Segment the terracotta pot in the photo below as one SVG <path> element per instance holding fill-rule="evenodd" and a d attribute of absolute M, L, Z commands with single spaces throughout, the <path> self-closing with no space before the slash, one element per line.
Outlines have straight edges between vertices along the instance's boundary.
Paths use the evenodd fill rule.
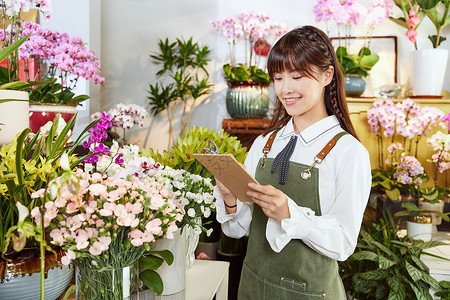
<path fill-rule="evenodd" d="M 38 247 L 30 247 L 18 252 L 5 254 L 6 260 L 0 258 L 0 299 L 11 299 L 32 300 L 40 298 L 41 283 L 40 282 L 41 277 L 40 268 L 40 256 Z M 55 254 L 47 251 L 45 257 L 45 267 L 44 294 L 46 300 L 53 300 L 58 298 L 66 289 L 73 277 L 73 267 L 69 266 L 64 266 L 59 262 L 61 257 L 64 256 L 64 252 L 60 250 Z"/>
<path fill-rule="evenodd" d="M 43 103 L 30 103 L 29 116 L 29 125 L 33 133 L 37 133 L 41 127 L 45 125 L 48 121 L 53 121 L 59 112 L 66 123 L 75 115 L 76 111 L 76 105 L 61 104 Z"/>

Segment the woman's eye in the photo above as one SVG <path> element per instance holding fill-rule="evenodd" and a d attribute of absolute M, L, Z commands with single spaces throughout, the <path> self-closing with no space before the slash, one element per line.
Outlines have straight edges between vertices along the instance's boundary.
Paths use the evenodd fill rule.
<path fill-rule="evenodd" d="M 282 80 L 282 78 L 280 77 L 274 77 L 274 80 L 277 81 Z"/>
<path fill-rule="evenodd" d="M 294 76 L 293 79 L 296 80 L 300 79 L 304 76 Z"/>

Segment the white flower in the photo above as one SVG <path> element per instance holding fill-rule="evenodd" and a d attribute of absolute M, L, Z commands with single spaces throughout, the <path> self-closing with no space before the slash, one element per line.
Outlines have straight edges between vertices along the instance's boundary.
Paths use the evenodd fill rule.
<path fill-rule="evenodd" d="M 195 217 L 195 210 L 193 208 L 189 208 L 187 212 L 188 216 L 193 217 Z"/>

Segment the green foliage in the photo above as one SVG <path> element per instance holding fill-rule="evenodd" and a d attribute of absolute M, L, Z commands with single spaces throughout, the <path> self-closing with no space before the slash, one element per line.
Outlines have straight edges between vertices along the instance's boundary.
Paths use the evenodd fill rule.
<path fill-rule="evenodd" d="M 215 142 L 220 153 L 231 153 L 235 156 L 236 160 L 242 163 L 245 159 L 247 147 L 242 147 L 241 143 L 236 137 L 230 136 L 225 132 L 223 130 L 218 133 L 216 131 L 203 127 L 192 127 L 187 130 L 183 140 L 178 136 L 178 143 L 171 148 L 170 151 L 165 151 L 161 154 L 158 152 L 155 153 L 153 149 L 149 149 L 148 153 L 144 150 L 142 155 L 148 156 L 165 166 L 168 166 L 175 169 L 183 169 L 193 174 L 196 174 L 206 178 L 211 178 L 214 184 L 214 178 L 208 170 L 194 158 L 192 154 L 197 153 L 203 153 L 203 148 L 209 148 L 208 141 L 211 140 Z"/>
<path fill-rule="evenodd" d="M 357 74 L 361 75 L 365 77 L 368 76 L 368 73 L 372 68 L 379 60 L 379 56 L 371 53 L 370 49 L 366 47 L 361 48 L 358 54 L 348 54 L 346 47 L 341 46 L 336 49 L 336 53 L 341 70 L 345 74 Z"/>
<path fill-rule="evenodd" d="M 66 104 L 78 104 L 90 98 L 88 95 L 81 95 L 75 96 L 75 94 L 67 88 L 65 90 L 61 84 L 56 82 L 58 78 L 48 77 L 44 77 L 42 82 L 37 86 L 29 90 L 29 97 L 32 102 L 43 103 Z"/>
<path fill-rule="evenodd" d="M 182 137 L 187 127 L 196 100 L 202 96 L 210 94 L 212 84 L 208 84 L 209 75 L 205 67 L 209 61 L 210 49 L 206 46 L 201 46 L 197 43 L 192 42 L 192 37 L 187 41 L 177 38 L 176 42 L 171 42 L 167 39 L 159 41 L 159 47 L 160 53 L 155 55 L 150 55 L 155 64 L 162 66 L 156 73 L 161 81 L 154 84 L 149 84 L 149 94 L 148 98 L 151 112 L 156 116 L 164 110 L 168 110 L 169 126 L 169 146 L 172 139 L 172 126 L 174 111 L 176 107 L 177 101 L 182 101 L 184 106 L 181 124 L 180 136 Z M 188 109 L 188 100 L 191 99 L 189 114 L 186 116 Z M 165 83 L 163 79 L 170 80 L 170 83 Z M 203 71 L 203 76 L 200 76 L 201 71 Z"/>
<path fill-rule="evenodd" d="M 238 66 L 233 66 L 229 64 L 225 64 L 223 67 L 225 78 L 227 82 L 242 82 L 251 81 L 269 84 L 270 80 L 269 74 L 265 72 L 261 69 L 256 66 L 252 66 L 249 68 L 244 64 L 240 63 L 236 65 Z"/>
<path fill-rule="evenodd" d="M 371 225 L 364 222 L 355 252 L 347 261 L 340 263 L 342 278 L 346 289 L 356 298 L 361 300 L 368 299 L 432 299 L 429 290 L 430 286 L 438 290 L 441 289 L 438 282 L 430 276 L 429 271 L 421 261 L 420 257 L 426 249 L 446 244 L 438 241 L 427 242 L 412 239 L 408 236 L 398 237 L 399 228 L 390 215 L 374 221 Z"/>
<path fill-rule="evenodd" d="M 163 282 L 160 276 L 156 271 L 165 261 L 168 265 L 172 264 L 174 259 L 173 254 L 168 250 L 156 251 L 158 250 L 151 250 L 146 252 L 145 252 L 143 256 L 139 259 L 138 263 L 141 270 L 139 276 L 140 279 L 147 287 L 158 295 L 162 294 L 164 287 Z"/>
<path fill-rule="evenodd" d="M 450 282 L 448 281 L 442 281 L 438 283 L 440 287 L 441 288 L 439 292 L 435 293 L 435 296 L 441 297 L 442 300 L 450 300 Z"/>

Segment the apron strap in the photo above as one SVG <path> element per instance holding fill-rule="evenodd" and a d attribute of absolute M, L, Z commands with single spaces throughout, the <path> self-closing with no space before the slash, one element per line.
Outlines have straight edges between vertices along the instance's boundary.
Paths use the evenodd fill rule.
<path fill-rule="evenodd" d="M 301 172 L 301 176 L 304 180 L 308 180 L 311 176 L 311 172 L 310 171 L 316 164 L 320 164 L 326 156 L 336 144 L 337 142 L 340 138 L 348 133 L 344 131 L 337 134 L 329 141 L 326 145 L 314 158 L 314 162 L 305 170 Z"/>
<path fill-rule="evenodd" d="M 325 158 L 325 157 L 331 150 L 336 144 L 339 139 L 343 136 L 349 133 L 345 132 L 342 132 L 337 134 L 327 143 L 327 145 L 315 156 L 322 160 Z"/>
<path fill-rule="evenodd" d="M 263 152 L 263 156 L 260 160 L 260 168 L 262 171 L 265 167 L 265 158 L 267 158 L 268 153 L 269 153 L 275 138 L 278 131 L 279 130 L 274 130 L 276 131 L 272 132 L 267 141 L 262 151 Z"/>

